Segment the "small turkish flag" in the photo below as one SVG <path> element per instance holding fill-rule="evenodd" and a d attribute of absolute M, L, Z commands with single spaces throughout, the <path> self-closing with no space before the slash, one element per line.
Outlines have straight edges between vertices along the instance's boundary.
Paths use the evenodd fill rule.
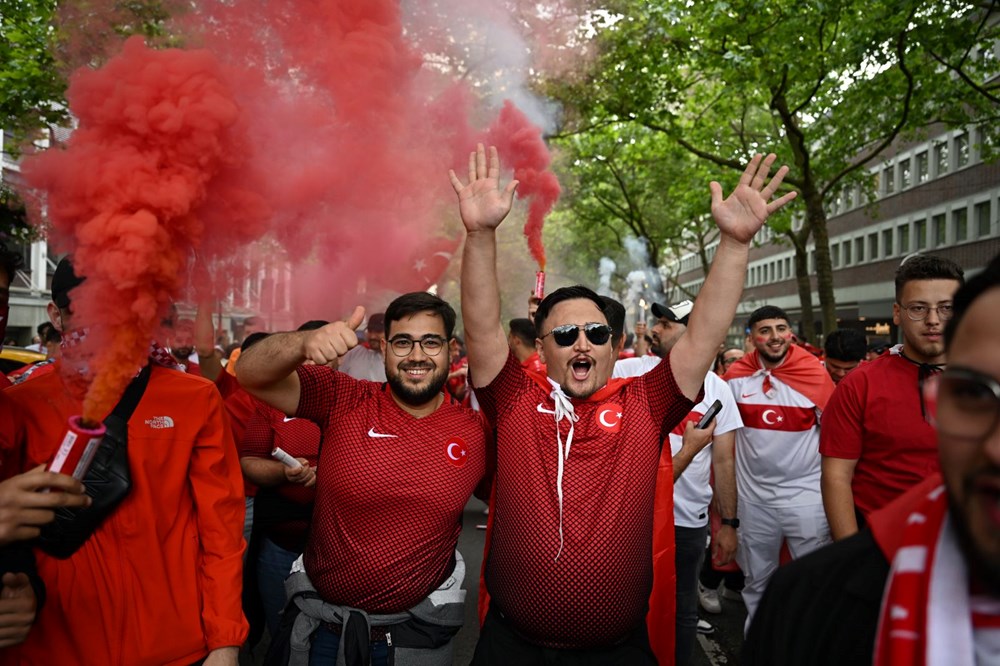
<path fill-rule="evenodd" d="M 598 426 L 607 431 L 612 433 L 616 433 L 620 431 L 622 415 L 622 406 L 616 403 L 605 403 L 598 407 L 595 413 L 595 419 Z"/>
<path fill-rule="evenodd" d="M 460 437 L 453 437 L 448 439 L 445 445 L 445 453 L 449 463 L 456 467 L 462 467 L 466 463 L 467 457 L 467 448 L 465 443 Z"/>

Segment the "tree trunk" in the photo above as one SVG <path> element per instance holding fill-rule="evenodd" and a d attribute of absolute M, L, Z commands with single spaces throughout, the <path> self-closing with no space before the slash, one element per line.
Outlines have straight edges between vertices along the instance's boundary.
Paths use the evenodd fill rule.
<path fill-rule="evenodd" d="M 801 333 L 804 339 L 812 343 L 816 343 L 816 334 L 814 321 L 813 306 L 811 296 L 811 283 L 808 268 L 808 252 L 806 247 L 809 239 L 810 229 L 807 224 L 801 232 L 801 236 L 792 231 L 787 232 L 795 251 L 794 260 L 796 276 L 796 283 L 801 305 Z"/>
<path fill-rule="evenodd" d="M 817 288 L 822 316 L 822 334 L 827 335 L 837 328 L 836 305 L 834 294 L 832 268 L 826 213 L 823 207 L 822 199 L 818 192 L 806 196 L 807 215 L 812 229 L 812 236 L 815 243 Z"/>

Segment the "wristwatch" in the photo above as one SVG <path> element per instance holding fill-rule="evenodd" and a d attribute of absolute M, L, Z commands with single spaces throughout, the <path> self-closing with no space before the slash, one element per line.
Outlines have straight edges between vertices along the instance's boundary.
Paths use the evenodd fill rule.
<path fill-rule="evenodd" d="M 738 529 L 740 525 L 740 520 L 737 518 L 722 518 L 720 522 L 725 526 L 729 526 L 735 529 Z"/>

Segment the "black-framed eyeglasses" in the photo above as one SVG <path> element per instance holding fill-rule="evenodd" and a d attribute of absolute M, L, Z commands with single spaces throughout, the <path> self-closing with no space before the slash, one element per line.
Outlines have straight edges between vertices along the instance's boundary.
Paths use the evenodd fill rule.
<path fill-rule="evenodd" d="M 942 372 L 927 378 L 922 385 L 923 400 L 928 419 L 944 436 L 980 442 L 995 430 L 1000 420 L 1000 382 L 994 378 L 969 368 L 959 367 L 950 367 Z"/>
<path fill-rule="evenodd" d="M 579 336 L 579 331 L 583 330 L 587 339 L 591 344 L 600 346 L 609 342 L 613 331 L 609 325 L 592 322 L 583 325 L 567 324 L 555 327 L 540 338 L 543 339 L 551 334 L 557 345 L 564 347 L 570 347 L 576 342 Z"/>
<path fill-rule="evenodd" d="M 904 305 L 900 304 L 900 308 L 905 311 L 909 319 L 915 321 L 920 321 L 926 319 L 931 310 L 936 311 L 938 318 L 942 321 L 946 321 L 951 319 L 953 315 L 953 304 L 944 304 L 936 306 L 932 306 L 918 303 L 919 304 Z"/>
<path fill-rule="evenodd" d="M 399 357 L 404 357 L 409 355 L 412 351 L 415 345 L 419 345 L 423 353 L 428 356 L 437 356 L 447 345 L 447 340 L 441 336 L 433 335 L 426 335 L 421 338 L 416 340 L 404 335 L 394 337 L 388 341 L 388 345 L 395 355 Z"/>

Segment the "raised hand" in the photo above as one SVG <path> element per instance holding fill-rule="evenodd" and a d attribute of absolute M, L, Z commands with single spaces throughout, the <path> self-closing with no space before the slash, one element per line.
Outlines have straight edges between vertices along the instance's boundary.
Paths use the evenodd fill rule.
<path fill-rule="evenodd" d="M 714 181 L 709 184 L 712 197 L 711 212 L 721 232 L 743 243 L 748 243 L 763 225 L 769 215 L 773 213 L 795 198 L 797 193 L 793 191 L 786 194 L 774 201 L 770 200 L 788 172 L 788 166 L 782 166 L 770 181 L 765 185 L 770 168 L 776 158 L 773 153 L 763 157 L 757 153 L 748 164 L 736 188 L 728 197 L 724 199 L 721 185 Z"/>
<path fill-rule="evenodd" d="M 478 144 L 476 152 L 469 154 L 469 183 L 464 186 L 453 170 L 449 170 L 450 180 L 459 198 L 461 218 L 468 232 L 496 229 L 510 211 L 518 181 L 512 181 L 501 191 L 499 182 L 500 172 L 500 162 L 496 148 L 491 146 L 489 150 L 489 165 L 483 144 Z"/>
<path fill-rule="evenodd" d="M 363 322 L 365 310 L 362 306 L 357 306 L 347 321 L 341 321 L 333 322 L 313 331 L 308 332 L 302 339 L 302 354 L 307 361 L 311 361 L 317 365 L 325 365 L 341 357 L 358 344 L 358 339 L 355 331 Z"/>

